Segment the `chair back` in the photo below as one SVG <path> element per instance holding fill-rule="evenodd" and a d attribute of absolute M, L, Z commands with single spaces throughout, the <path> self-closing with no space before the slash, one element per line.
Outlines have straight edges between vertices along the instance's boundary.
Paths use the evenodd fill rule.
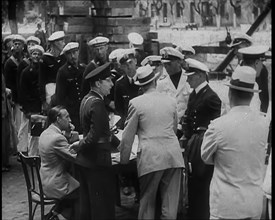
<path fill-rule="evenodd" d="M 41 179 L 39 169 L 40 171 L 41 160 L 39 156 L 27 156 L 19 152 L 20 157 L 23 170 L 27 188 L 28 194 L 29 199 L 32 200 L 33 196 L 38 196 L 42 205 L 44 202 L 44 194 Z"/>

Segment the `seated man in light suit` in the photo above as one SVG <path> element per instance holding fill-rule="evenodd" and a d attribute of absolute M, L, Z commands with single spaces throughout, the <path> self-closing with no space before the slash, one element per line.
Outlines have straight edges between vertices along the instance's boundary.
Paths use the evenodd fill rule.
<path fill-rule="evenodd" d="M 59 219 L 64 219 L 62 216 L 67 219 L 75 219 L 73 216 L 72 210 L 74 203 L 78 196 L 79 182 L 71 176 L 69 172 L 67 171 L 68 163 L 63 157 L 74 159 L 77 155 L 70 152 L 70 146 L 78 145 L 78 140 L 71 145 L 71 131 L 73 126 L 69 115 L 66 109 L 61 106 L 57 106 L 50 109 L 48 113 L 48 119 L 49 127 L 40 135 L 39 144 L 39 153 L 41 157 L 41 164 L 40 173 L 44 192 L 47 197 L 52 198 L 62 199 L 55 209 L 55 213 L 59 213 L 63 216 L 58 215 Z"/>
<path fill-rule="evenodd" d="M 138 219 L 157 219 L 160 217 L 154 215 L 157 208 L 156 201 L 158 194 L 161 195 L 161 219 L 176 219 L 180 194 L 180 185 L 182 168 L 184 167 L 184 162 L 180 148 L 179 142 L 176 135 L 177 125 L 177 121 L 176 100 L 168 95 L 162 94 L 156 91 L 156 80 L 159 74 L 155 74 L 154 68 L 148 65 L 137 68 L 137 79 L 136 84 L 142 87 L 143 95 L 134 98 L 129 102 L 128 115 L 125 123 L 125 127 L 119 148 L 121 152 L 121 163 L 124 164 L 129 162 L 132 146 L 136 133 L 138 136 L 137 165 L 140 188 L 140 203 Z"/>

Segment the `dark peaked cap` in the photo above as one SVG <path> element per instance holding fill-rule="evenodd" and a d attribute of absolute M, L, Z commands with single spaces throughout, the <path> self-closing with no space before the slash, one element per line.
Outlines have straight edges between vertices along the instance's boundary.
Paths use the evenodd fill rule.
<path fill-rule="evenodd" d="M 111 72 L 111 65 L 110 67 L 111 62 L 109 62 L 105 63 L 105 64 L 98 67 L 89 73 L 87 75 L 85 78 L 86 80 L 93 81 L 103 80 L 107 78 L 108 77 L 113 76 Z"/>

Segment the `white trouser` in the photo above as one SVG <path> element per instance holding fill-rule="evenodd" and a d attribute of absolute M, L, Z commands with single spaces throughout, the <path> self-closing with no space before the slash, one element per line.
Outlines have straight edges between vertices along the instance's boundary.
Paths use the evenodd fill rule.
<path fill-rule="evenodd" d="M 18 133 L 18 143 L 17 148 L 18 152 L 27 152 L 28 147 L 29 131 L 29 120 L 25 115 L 25 114 L 21 112 L 21 122 L 20 127 Z"/>

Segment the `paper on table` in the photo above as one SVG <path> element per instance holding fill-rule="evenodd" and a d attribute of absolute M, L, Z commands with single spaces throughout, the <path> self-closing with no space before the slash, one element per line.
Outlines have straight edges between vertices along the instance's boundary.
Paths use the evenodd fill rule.
<path fill-rule="evenodd" d="M 114 126 L 121 118 L 121 117 L 117 115 L 114 115 Z"/>

